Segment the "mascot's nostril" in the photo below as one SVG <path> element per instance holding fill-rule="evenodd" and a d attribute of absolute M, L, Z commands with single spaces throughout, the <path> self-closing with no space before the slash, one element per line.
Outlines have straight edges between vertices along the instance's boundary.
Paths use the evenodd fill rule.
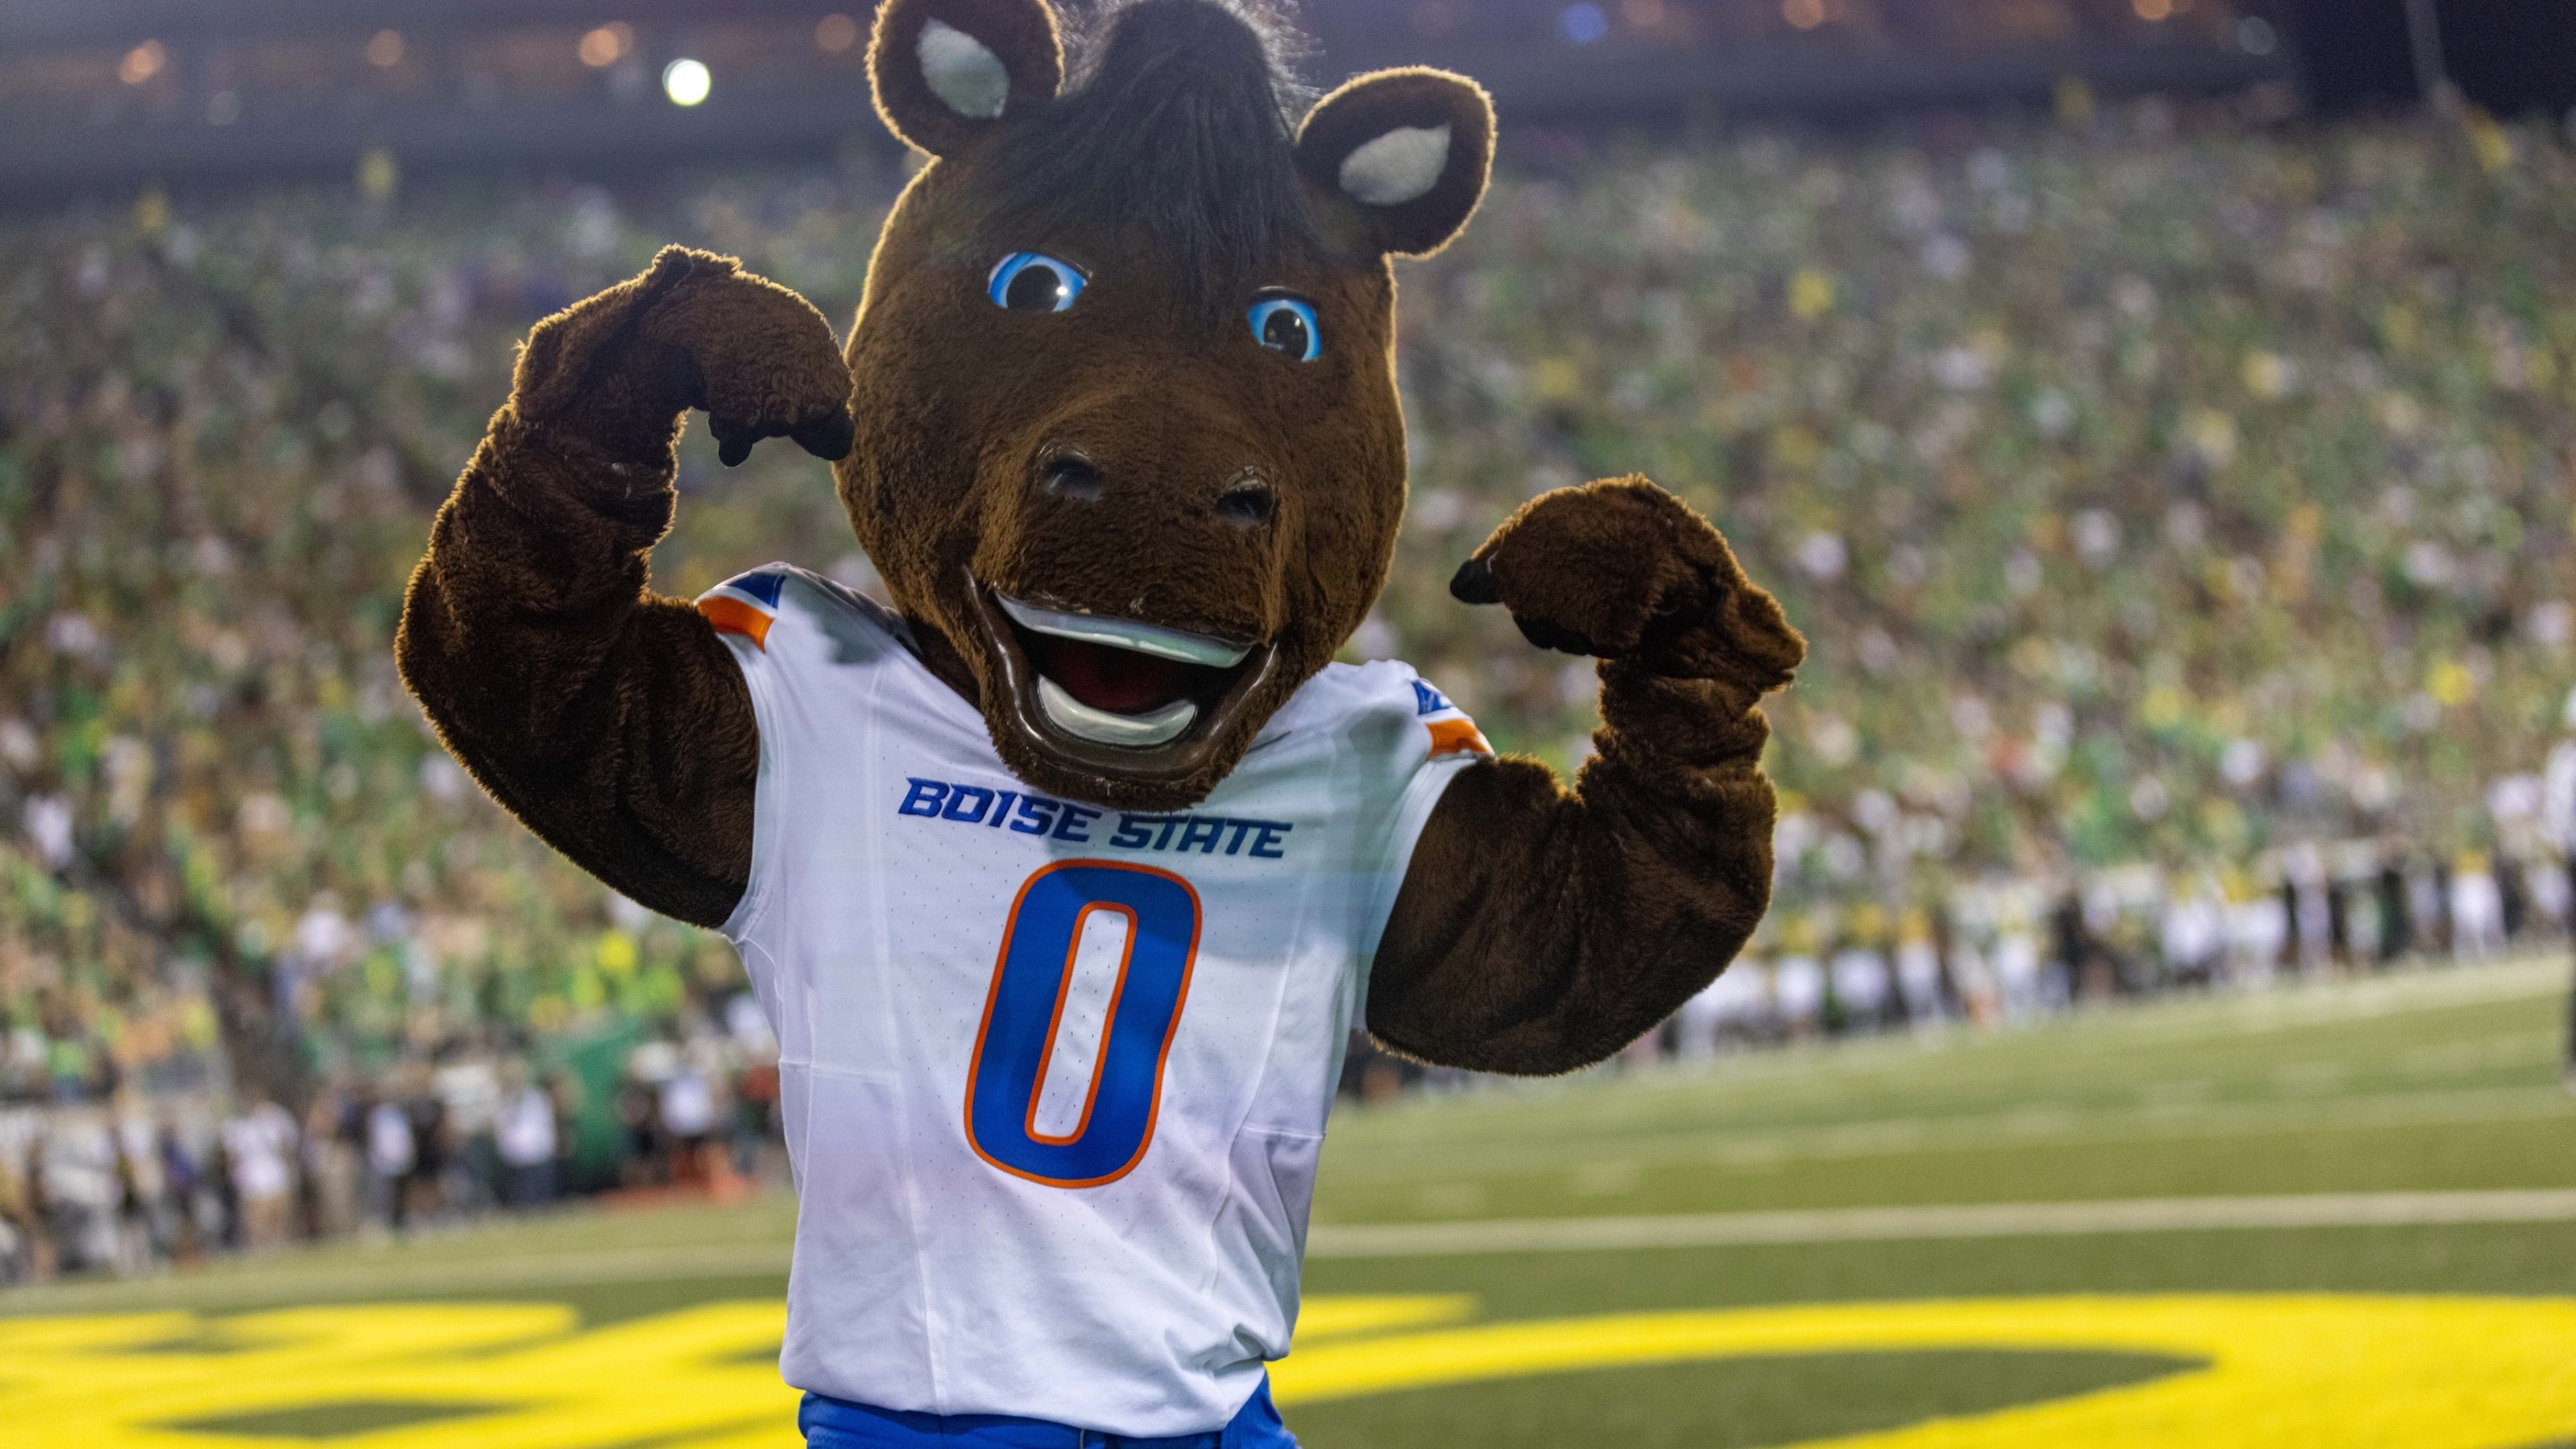
<path fill-rule="evenodd" d="M 1216 513 L 1228 522 L 1244 528 L 1258 528 L 1270 522 L 1276 511 L 1276 492 L 1270 484 L 1257 478 L 1245 478 L 1232 483 L 1214 504 Z"/>
<path fill-rule="evenodd" d="M 1041 482 L 1042 491 L 1054 496 L 1088 502 L 1100 500 L 1105 490 L 1105 482 L 1098 468 L 1086 459 L 1076 455 L 1067 455 L 1056 459 L 1045 467 Z"/>

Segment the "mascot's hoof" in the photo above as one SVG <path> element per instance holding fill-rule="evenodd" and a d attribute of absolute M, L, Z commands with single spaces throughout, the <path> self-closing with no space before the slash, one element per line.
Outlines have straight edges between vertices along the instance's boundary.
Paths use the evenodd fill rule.
<path fill-rule="evenodd" d="M 1639 476 L 1555 489 L 1532 500 L 1499 526 L 1451 582 L 1452 595 L 1468 603 L 1502 602 L 1527 640 L 1540 648 L 1599 658 L 1637 661 L 1646 671 L 1678 678 L 1730 678 L 1759 692 L 1786 683 L 1805 648 L 1770 596 L 1748 580 L 1720 531 L 1681 500 Z"/>
<path fill-rule="evenodd" d="M 1489 605 L 1501 602 L 1502 596 L 1490 563 L 1484 556 L 1473 556 L 1462 563 L 1449 583 L 1449 592 L 1460 602 L 1472 605 Z"/>
<path fill-rule="evenodd" d="M 1538 648 L 1584 656 L 1608 658 L 1624 652 L 1607 647 L 1577 632 L 1540 620 L 1515 617 L 1514 622 L 1526 640 Z"/>
<path fill-rule="evenodd" d="M 838 462 L 851 452 L 856 437 L 853 418 L 845 411 L 795 430 L 791 435 L 794 441 L 808 453 L 827 462 Z"/>
<path fill-rule="evenodd" d="M 1488 558 L 1480 555 L 1465 560 L 1453 576 L 1448 588 L 1455 599 L 1471 605 L 1488 605 L 1502 602 L 1501 588 Z M 1513 621 L 1525 638 L 1536 647 L 1581 655 L 1604 655 L 1610 652 L 1578 632 L 1538 619 L 1516 616 Z"/>
<path fill-rule="evenodd" d="M 740 466 L 764 437 L 786 435 L 807 452 L 827 462 L 837 462 L 849 453 L 854 443 L 856 427 L 846 411 L 792 428 L 780 428 L 726 418 L 709 418 L 710 431 L 718 443 L 719 459 L 726 468 Z"/>

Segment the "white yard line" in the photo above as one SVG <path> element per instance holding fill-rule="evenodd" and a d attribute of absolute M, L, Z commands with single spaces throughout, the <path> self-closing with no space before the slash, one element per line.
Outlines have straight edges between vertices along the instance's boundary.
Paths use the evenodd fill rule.
<path fill-rule="evenodd" d="M 1308 1257 L 1358 1258 L 1874 1241 L 2023 1237 L 2177 1231 L 2576 1222 L 2576 1188 L 2139 1199 L 2084 1202 L 1877 1207 L 1650 1216 L 1466 1221 L 1366 1225 L 1320 1224 L 1310 1232 Z"/>
<path fill-rule="evenodd" d="M 270 1267 L 122 1281 L 26 1288 L 0 1293 L 0 1314 L 147 1311 L 219 1303 L 225 1306 L 298 1302 L 317 1295 L 336 1301 L 386 1294 L 451 1294 L 456 1292 L 741 1277 L 786 1276 L 791 1249 L 784 1242 L 580 1251 L 467 1259 L 445 1256 L 418 1261 L 367 1261 L 336 1257 L 330 1264 L 276 1262 Z"/>

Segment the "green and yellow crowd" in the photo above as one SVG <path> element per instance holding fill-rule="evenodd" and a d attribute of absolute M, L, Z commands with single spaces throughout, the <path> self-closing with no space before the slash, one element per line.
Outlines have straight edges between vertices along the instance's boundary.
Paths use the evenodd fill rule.
<path fill-rule="evenodd" d="M 2548 127 L 2463 118 L 2272 127 L 2149 101 L 2084 110 L 2078 123 L 1944 119 L 1836 136 L 1749 130 L 1661 140 L 1507 131 L 1496 188 L 1462 242 L 1399 273 L 1413 493 L 1393 583 L 1351 653 L 1405 657 L 1470 711 L 1499 746 L 1577 763 L 1592 719 L 1593 671 L 1445 594 L 1454 565 L 1525 498 L 1595 476 L 1643 472 L 1708 512 L 1811 639 L 1810 663 L 1772 710 L 1782 892 L 1763 960 L 1974 934 L 1968 901 L 2013 896 L 2046 955 L 2048 914 L 2108 879 L 2300 913 L 2294 877 L 2553 868 L 2565 815 L 2544 778 L 2576 672 L 2576 146 Z M 442 752 L 394 677 L 389 638 L 431 514 L 506 392 L 514 345 L 538 317 L 637 271 L 670 240 L 731 252 L 847 323 L 902 164 L 861 154 L 831 167 L 707 172 L 619 189 L 492 178 L 326 188 L 130 198 L 0 221 L 0 823 L 0 1098 L 21 1104 L 221 1091 L 227 1030 L 257 1004 L 312 1082 L 349 1095 L 462 1054 L 513 1062 L 617 1031 L 680 1042 L 727 1018 L 740 978 L 722 942 L 619 903 L 492 807 Z M 821 466 L 778 444 L 727 472 L 698 426 L 683 446 L 681 525 L 654 562 L 658 587 L 685 594 L 777 557 L 873 587 Z"/>

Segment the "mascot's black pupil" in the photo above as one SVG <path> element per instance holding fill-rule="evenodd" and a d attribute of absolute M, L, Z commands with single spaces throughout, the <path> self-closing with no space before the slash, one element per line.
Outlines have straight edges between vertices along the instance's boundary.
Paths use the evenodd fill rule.
<path fill-rule="evenodd" d="M 1063 279 L 1053 268 L 1041 263 L 1032 263 L 1021 268 L 1006 286 L 1003 305 L 1013 310 L 1056 310 L 1066 299 L 1066 289 Z"/>
<path fill-rule="evenodd" d="M 1310 349 L 1309 329 L 1305 320 L 1293 307 L 1275 307 L 1262 319 L 1259 340 L 1263 346 L 1300 358 L 1306 357 Z"/>

